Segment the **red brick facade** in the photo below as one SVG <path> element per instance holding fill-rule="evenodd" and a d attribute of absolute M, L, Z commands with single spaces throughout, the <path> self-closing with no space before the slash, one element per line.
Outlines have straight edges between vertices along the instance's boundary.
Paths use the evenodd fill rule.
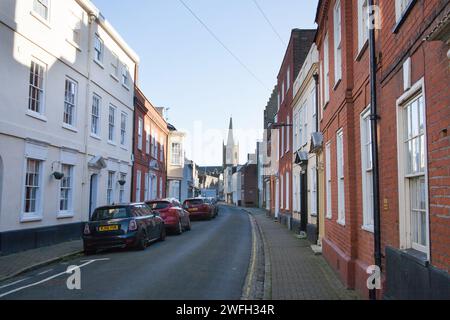
<path fill-rule="evenodd" d="M 278 75 L 279 107 L 277 115 L 277 123 L 284 125 L 292 125 L 293 121 L 293 89 L 295 80 L 303 64 L 311 46 L 315 34 L 315 30 L 307 30 L 293 29 L 290 40 Z M 292 196 L 292 140 L 293 138 L 292 127 L 288 126 L 282 126 L 278 129 L 279 142 L 278 140 L 279 154 L 279 168 L 278 172 L 280 208 L 280 212 L 282 219 L 286 216 L 292 216 L 293 201 Z M 274 182 L 272 191 L 276 189 Z M 275 190 L 271 193 L 275 196 Z"/>
<path fill-rule="evenodd" d="M 382 255 L 383 272 L 386 270 L 386 247 L 404 250 L 409 248 L 404 229 L 405 223 L 400 216 L 406 212 L 407 203 L 399 198 L 403 168 L 402 159 L 399 159 L 399 144 L 400 130 L 398 113 L 402 111 L 400 98 L 411 91 L 411 96 L 424 95 L 426 123 L 428 208 L 429 222 L 429 260 L 432 266 L 448 273 L 450 266 L 450 140 L 448 132 L 450 125 L 450 85 L 448 47 L 443 41 L 424 41 L 450 10 L 449 2 L 445 0 L 414 0 L 397 26 L 395 1 L 375 1 L 381 13 L 381 29 L 376 31 L 378 116 L 379 157 Z M 320 128 L 324 135 L 324 145 L 330 143 L 331 153 L 331 198 L 332 218 L 325 218 L 325 236 L 323 240 L 323 252 L 326 259 L 335 269 L 349 288 L 355 288 L 368 296 L 366 267 L 374 263 L 373 247 L 374 233 L 363 228 L 363 207 L 360 115 L 370 104 L 371 95 L 369 83 L 369 51 L 366 44 L 362 46 L 358 40 L 358 0 L 340 0 L 342 28 L 342 81 L 335 81 L 334 16 L 335 0 L 321 0 L 319 4 L 316 21 L 319 26 L 316 40 L 320 55 L 321 104 L 323 108 Z M 336 134 L 341 128 L 343 132 L 344 160 L 345 224 L 337 222 L 338 199 Z M 324 102 L 324 42 L 328 34 L 329 62 L 329 103 Z M 411 73 L 410 89 L 404 90 L 404 75 L 409 64 Z M 409 57 L 411 64 L 406 63 Z"/>
<path fill-rule="evenodd" d="M 160 112 L 151 103 L 137 87 L 135 93 L 134 133 L 133 142 L 133 149 L 134 159 L 133 172 L 132 201 L 141 201 L 157 199 L 166 197 L 166 171 L 167 147 L 168 133 L 167 124 Z M 138 133 L 141 129 L 141 135 Z"/>

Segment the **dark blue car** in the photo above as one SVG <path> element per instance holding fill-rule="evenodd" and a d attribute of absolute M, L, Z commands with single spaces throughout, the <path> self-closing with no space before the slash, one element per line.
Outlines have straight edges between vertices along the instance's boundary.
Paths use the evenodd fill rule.
<path fill-rule="evenodd" d="M 92 215 L 90 221 L 85 224 L 83 233 L 84 251 L 87 255 L 95 253 L 98 249 L 121 248 L 135 248 L 144 250 L 149 243 L 160 240 L 165 241 L 166 232 L 163 220 L 157 212 L 153 212 L 147 204 L 143 203 L 105 206 L 97 208 Z"/>

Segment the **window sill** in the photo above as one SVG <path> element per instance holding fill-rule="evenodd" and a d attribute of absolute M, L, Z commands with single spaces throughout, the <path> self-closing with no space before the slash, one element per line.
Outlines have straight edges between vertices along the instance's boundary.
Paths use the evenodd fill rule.
<path fill-rule="evenodd" d="M 338 80 L 334 86 L 333 90 L 336 91 L 342 81 L 342 78 L 338 79 Z"/>
<path fill-rule="evenodd" d="M 20 222 L 22 223 L 35 222 L 42 221 L 42 214 L 40 213 L 36 213 L 32 214 L 28 213 L 22 213 L 22 217 L 20 218 Z"/>
<path fill-rule="evenodd" d="M 367 50 L 368 48 L 368 43 L 369 45 L 368 38 L 363 45 L 359 50 L 358 54 L 355 60 L 356 61 L 360 61 Z"/>
<path fill-rule="evenodd" d="M 70 44 L 72 46 L 77 50 L 80 52 L 82 51 L 80 45 L 79 45 L 75 42 L 74 41 L 67 38 L 66 37 L 66 42 Z"/>
<path fill-rule="evenodd" d="M 93 133 L 91 133 L 90 136 L 91 138 L 101 141 L 102 140 L 101 137 Z"/>
<path fill-rule="evenodd" d="M 77 133 L 78 133 L 78 130 L 74 127 L 68 124 L 64 123 L 62 124 L 62 128 L 63 128 L 72 132 Z"/>
<path fill-rule="evenodd" d="M 119 78 L 113 74 L 111 73 L 110 75 L 112 79 L 116 81 L 117 82 L 119 82 Z"/>
<path fill-rule="evenodd" d="M 26 115 L 27 115 L 41 121 L 46 122 L 48 121 L 46 116 L 45 116 L 41 114 L 28 109 L 26 113 Z"/>
<path fill-rule="evenodd" d="M 398 20 L 392 31 L 395 34 L 397 34 L 399 30 L 406 20 L 410 13 L 417 0 L 411 0 L 408 6 L 404 11 L 401 16 Z"/>
<path fill-rule="evenodd" d="M 126 146 L 122 145 L 120 146 L 122 150 L 127 151 L 128 151 L 128 148 Z"/>
<path fill-rule="evenodd" d="M 104 69 L 104 66 L 102 62 L 97 60 L 97 59 L 92 60 L 102 69 Z"/>
<path fill-rule="evenodd" d="M 324 110 L 328 107 L 329 101 L 329 100 L 325 102 L 322 108 Z"/>
<path fill-rule="evenodd" d="M 69 219 L 74 217 L 74 213 L 70 212 L 59 212 L 57 215 L 57 219 Z"/>
<path fill-rule="evenodd" d="M 345 221 L 337 220 L 336 222 L 340 225 L 345 227 Z"/>
<path fill-rule="evenodd" d="M 331 222 L 332 218 L 332 214 L 331 216 L 326 216 L 326 219 L 330 220 Z"/>
<path fill-rule="evenodd" d="M 117 144 L 115 142 L 108 140 L 108 144 L 113 146 L 117 146 Z"/>
<path fill-rule="evenodd" d="M 45 26 L 49 29 L 51 29 L 51 27 L 48 20 L 45 19 L 35 12 L 34 11 L 30 11 L 30 14 Z"/>
<path fill-rule="evenodd" d="M 128 91 L 130 91 L 130 87 L 124 84 L 122 84 L 122 87 L 126 89 Z"/>
<path fill-rule="evenodd" d="M 368 232 L 373 233 L 374 233 L 374 226 L 370 225 L 365 225 L 361 226 L 361 229 Z"/>

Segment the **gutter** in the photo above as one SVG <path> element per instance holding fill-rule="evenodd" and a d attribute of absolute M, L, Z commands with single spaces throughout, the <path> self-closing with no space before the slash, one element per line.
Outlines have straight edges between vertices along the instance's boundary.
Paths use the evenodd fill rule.
<path fill-rule="evenodd" d="M 377 87 L 376 83 L 377 79 L 376 76 L 377 68 L 376 53 L 375 28 L 370 28 L 369 33 L 370 68 L 371 113 L 370 115 L 371 127 L 373 174 L 372 180 L 373 190 L 374 227 L 374 257 L 375 265 L 381 269 L 382 265 L 381 248 L 381 228 L 379 182 L 379 170 L 378 147 L 378 141 L 377 126 L 379 118 L 377 111 Z M 377 289 L 371 289 L 369 295 L 371 300 L 376 300 Z M 368 7 L 373 7 L 374 3 L 374 0 L 368 0 Z"/>

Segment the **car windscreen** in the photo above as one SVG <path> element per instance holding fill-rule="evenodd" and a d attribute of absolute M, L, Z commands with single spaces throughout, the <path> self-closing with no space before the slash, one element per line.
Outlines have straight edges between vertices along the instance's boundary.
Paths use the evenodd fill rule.
<path fill-rule="evenodd" d="M 187 200 L 185 201 L 185 205 L 190 206 L 195 206 L 202 205 L 204 203 L 202 199 L 193 199 L 191 200 Z"/>
<path fill-rule="evenodd" d="M 169 207 L 170 203 L 165 201 L 156 201 L 154 202 L 149 202 L 148 205 L 152 210 L 156 210 L 165 209 Z"/>
<path fill-rule="evenodd" d="M 95 210 L 91 218 L 91 221 L 100 221 L 104 220 L 121 219 L 130 217 L 130 212 L 129 208 L 125 207 L 116 207 L 112 208 L 99 208 Z"/>

